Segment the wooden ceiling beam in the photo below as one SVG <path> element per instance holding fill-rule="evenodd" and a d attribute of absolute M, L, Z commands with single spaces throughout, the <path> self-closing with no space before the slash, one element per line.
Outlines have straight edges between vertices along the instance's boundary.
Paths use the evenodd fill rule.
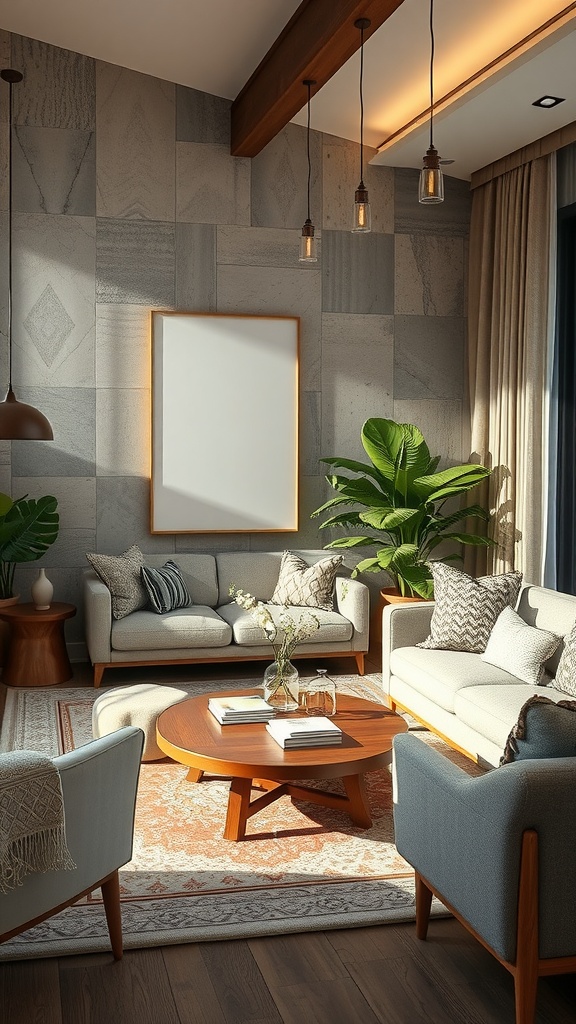
<path fill-rule="evenodd" d="M 254 157 L 264 148 L 305 104 L 307 95 L 303 82 L 306 78 L 316 80 L 311 93 L 317 92 L 360 47 L 360 32 L 353 23 L 359 18 L 369 18 L 371 23 L 363 35 L 366 41 L 401 5 L 404 0 L 303 0 L 256 70 L 233 102 L 231 114 L 231 152 L 233 156 Z"/>

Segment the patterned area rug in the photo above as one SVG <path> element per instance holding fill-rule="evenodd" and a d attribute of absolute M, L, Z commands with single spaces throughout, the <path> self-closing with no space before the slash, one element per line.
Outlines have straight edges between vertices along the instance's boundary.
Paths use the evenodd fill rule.
<path fill-rule="evenodd" d="M 414 896 L 412 872 L 396 851 L 393 839 L 390 771 L 382 770 L 366 775 L 374 824 L 367 830 L 356 828 L 344 814 L 324 807 L 282 798 L 249 820 L 247 839 L 238 843 L 222 840 L 229 780 L 209 777 L 194 785 L 185 781 L 186 768 L 167 761 L 142 765 L 137 806 L 133 860 L 120 872 L 125 948 L 356 926 L 413 919 Z M 0 739 L 0 749 L 31 748 L 53 755 L 77 747 L 91 738 L 91 706 L 98 692 L 83 687 L 9 690 Z M 109 949 L 103 909 L 99 890 L 89 898 L 0 947 L 0 960 Z M 379 683 L 377 675 L 338 677 L 339 690 L 378 701 Z M 216 689 L 213 681 L 184 684 L 192 695 Z M 257 689 L 256 681 L 245 680 L 237 686 Z"/>

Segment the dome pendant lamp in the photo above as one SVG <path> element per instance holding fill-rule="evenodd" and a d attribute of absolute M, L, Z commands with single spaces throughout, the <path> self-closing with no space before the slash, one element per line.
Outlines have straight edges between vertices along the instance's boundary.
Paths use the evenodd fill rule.
<path fill-rule="evenodd" d="M 364 114 L 363 89 L 364 31 L 371 25 L 370 18 L 359 18 L 354 22 L 354 26 L 361 31 L 360 62 L 360 182 L 355 192 L 355 196 L 352 232 L 361 232 L 365 233 L 371 231 L 371 211 L 368 193 L 363 180 L 363 136 Z"/>
<path fill-rule="evenodd" d="M 315 80 L 307 79 L 302 82 L 307 88 L 308 92 L 307 109 L 308 114 L 307 119 L 307 164 L 308 168 L 307 187 L 307 218 L 302 228 L 299 261 L 306 263 L 317 262 L 316 243 L 314 235 L 315 229 L 310 216 L 311 165 L 310 148 L 310 111 L 311 87 L 316 84 Z"/>
<path fill-rule="evenodd" d="M 431 204 L 444 202 L 444 185 L 439 156 L 433 142 L 434 81 L 433 75 L 434 71 L 434 57 L 435 45 L 433 21 L 433 10 L 434 0 L 430 0 L 430 38 L 431 42 L 430 59 L 430 144 L 426 154 L 423 159 L 423 166 L 420 174 L 419 187 L 419 202 Z"/>
<path fill-rule="evenodd" d="M 12 92 L 13 84 L 22 81 L 23 75 L 18 71 L 11 69 L 1 69 L 0 78 L 9 84 L 9 137 L 8 160 L 9 195 L 8 218 L 8 321 L 7 326 L 9 357 L 9 378 L 8 389 L 5 399 L 0 402 L 0 440 L 26 439 L 31 440 L 53 440 L 53 431 L 48 419 L 36 408 L 17 400 L 12 387 L 12 135 L 13 129 Z"/>

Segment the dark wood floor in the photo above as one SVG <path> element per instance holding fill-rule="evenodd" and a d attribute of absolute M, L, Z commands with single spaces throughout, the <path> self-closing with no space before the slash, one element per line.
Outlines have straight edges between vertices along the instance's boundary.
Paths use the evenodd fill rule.
<path fill-rule="evenodd" d="M 514 1024 L 513 982 L 507 972 L 452 918 L 432 921 L 427 943 L 417 941 L 413 924 L 394 925 L 126 951 L 123 961 L 115 963 L 110 953 L 0 964 L 0 1024 L 283 1024 Z M 540 980 L 537 1024 L 568 1024 L 576 1021 L 576 974 Z M 90 685 L 87 667 L 77 665 L 72 685 Z M 104 678 L 107 686 L 131 681 L 118 670 Z M 333 668 L 334 675 L 354 671 L 346 659 Z M 259 674 L 253 663 L 245 676 Z M 366 670 L 378 671 L 375 662 Z"/>

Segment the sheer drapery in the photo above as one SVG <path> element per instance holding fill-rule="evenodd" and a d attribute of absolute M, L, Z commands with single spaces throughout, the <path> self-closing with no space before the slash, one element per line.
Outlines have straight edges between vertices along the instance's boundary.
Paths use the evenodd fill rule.
<path fill-rule="evenodd" d="M 467 561 L 467 568 L 475 572 L 503 572 L 515 567 L 523 571 L 526 582 L 542 583 L 547 511 L 548 450 L 549 338 L 551 334 L 551 286 L 550 255 L 553 250 L 555 191 L 555 153 L 520 166 L 473 190 L 470 242 L 469 373 L 472 460 L 494 468 L 484 499 L 494 514 L 491 533 L 497 545 L 489 550 L 477 549 Z"/>

